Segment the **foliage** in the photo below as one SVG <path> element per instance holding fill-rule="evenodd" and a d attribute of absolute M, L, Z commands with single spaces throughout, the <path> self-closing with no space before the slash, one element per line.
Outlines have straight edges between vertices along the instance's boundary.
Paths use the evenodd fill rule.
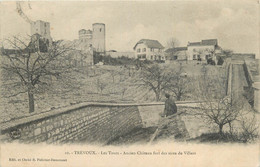
<path fill-rule="evenodd" d="M 218 60 L 217 65 L 222 65 L 224 62 L 223 58 L 221 57 L 219 57 Z"/>
<path fill-rule="evenodd" d="M 213 60 L 211 59 L 213 58 L 209 58 L 208 60 L 207 58 L 207 64 L 214 65 L 215 65 L 215 61 Z"/>
<path fill-rule="evenodd" d="M 232 57 L 231 56 L 233 53 L 233 51 L 229 49 L 225 49 L 221 51 L 223 52 L 222 53 L 225 57 L 226 58 Z"/>
<path fill-rule="evenodd" d="M 98 62 L 102 62 L 106 65 L 135 65 L 134 59 L 133 58 L 129 58 L 124 56 L 117 58 L 113 58 L 109 55 L 103 55 L 99 53 L 95 52 L 94 53 L 94 64 L 97 64 Z"/>

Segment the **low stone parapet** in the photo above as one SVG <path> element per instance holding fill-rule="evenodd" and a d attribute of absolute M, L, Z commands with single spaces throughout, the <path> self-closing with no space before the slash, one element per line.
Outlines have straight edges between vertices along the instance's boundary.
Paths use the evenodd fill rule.
<path fill-rule="evenodd" d="M 59 109 L 44 113 L 35 115 L 1 124 L 1 135 L 2 141 L 16 141 L 24 143 L 39 143 L 43 142 L 50 143 L 71 143 L 80 142 L 104 144 L 117 137 L 125 134 L 138 127 L 142 127 L 142 122 L 137 105 L 131 105 L 103 104 L 93 104 L 83 104 L 67 107 L 69 108 Z"/>

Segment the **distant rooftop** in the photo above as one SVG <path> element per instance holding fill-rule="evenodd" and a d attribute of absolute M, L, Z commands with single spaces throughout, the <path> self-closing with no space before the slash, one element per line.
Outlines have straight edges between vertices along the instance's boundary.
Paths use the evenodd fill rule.
<path fill-rule="evenodd" d="M 137 45 L 143 43 L 149 48 L 156 48 L 163 49 L 164 48 L 161 43 L 157 40 L 145 39 L 141 39 L 141 40 L 137 42 L 133 49 L 135 49 Z"/>
<path fill-rule="evenodd" d="M 174 48 L 169 48 L 164 52 L 169 53 L 175 52 L 188 50 L 187 49 L 187 47 L 176 47 Z"/>
<path fill-rule="evenodd" d="M 106 25 L 103 23 L 93 23 L 92 25 L 98 24 L 102 25 Z"/>
<path fill-rule="evenodd" d="M 200 42 L 190 42 L 189 41 L 188 46 L 202 46 L 213 45 L 217 46 L 218 44 L 218 43 L 217 39 L 205 39 L 207 40 L 203 40 Z"/>
<path fill-rule="evenodd" d="M 34 21 L 32 22 L 39 22 L 48 23 L 50 22 L 39 20 Z"/>
<path fill-rule="evenodd" d="M 79 32 L 85 32 L 86 30 L 87 29 L 83 29 L 79 30 Z"/>

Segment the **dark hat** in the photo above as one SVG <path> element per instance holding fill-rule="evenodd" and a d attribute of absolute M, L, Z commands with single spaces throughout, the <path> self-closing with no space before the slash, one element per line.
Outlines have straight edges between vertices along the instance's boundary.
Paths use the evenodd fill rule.
<path fill-rule="evenodd" d="M 168 98 L 170 97 L 170 94 L 166 93 L 165 92 L 165 97 Z"/>

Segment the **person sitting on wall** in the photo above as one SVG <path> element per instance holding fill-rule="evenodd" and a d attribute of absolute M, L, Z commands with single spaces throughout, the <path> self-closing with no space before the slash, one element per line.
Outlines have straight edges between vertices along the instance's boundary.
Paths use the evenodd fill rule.
<path fill-rule="evenodd" d="M 166 99 L 165 104 L 164 112 L 160 114 L 162 118 L 163 117 L 167 117 L 176 113 L 177 113 L 177 107 L 174 100 L 170 95 L 171 94 L 166 93 L 165 95 Z"/>
<path fill-rule="evenodd" d="M 155 138 L 160 136 L 164 134 L 166 129 L 166 130 L 171 127 L 172 122 L 175 122 L 178 117 L 175 117 L 178 115 L 174 115 L 177 113 L 177 107 L 173 98 L 167 93 L 165 93 L 166 100 L 165 103 L 165 107 L 163 113 L 158 114 L 162 117 L 158 122 L 158 127 L 155 132 L 152 136 L 149 143 L 151 143 Z M 170 132 L 165 132 L 170 134 L 167 135 L 173 135 L 175 134 L 173 133 L 179 134 L 178 128 L 173 131 Z M 172 132 L 173 134 L 171 134 Z"/>
<path fill-rule="evenodd" d="M 174 100 L 170 95 L 171 94 L 166 93 L 165 96 L 166 97 L 165 106 L 163 113 L 160 113 L 160 116 L 163 118 L 159 120 L 159 124 L 158 129 L 163 129 L 167 128 L 169 123 L 174 120 L 171 118 L 175 117 L 175 115 L 177 112 L 177 108 L 176 104 Z"/>

